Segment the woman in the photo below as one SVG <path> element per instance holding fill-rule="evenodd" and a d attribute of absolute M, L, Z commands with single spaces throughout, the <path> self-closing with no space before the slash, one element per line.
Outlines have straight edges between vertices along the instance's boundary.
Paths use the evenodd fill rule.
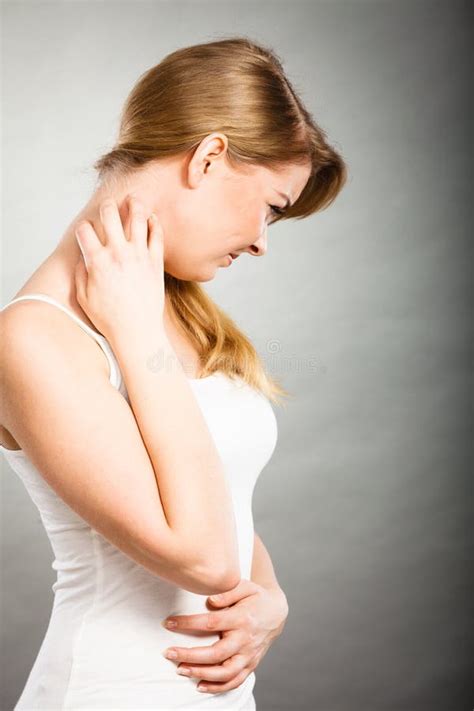
<path fill-rule="evenodd" d="M 95 163 L 100 179 L 90 200 L 65 231 L 57 247 L 2 310 L 3 345 L 2 450 L 37 506 L 55 554 L 55 599 L 49 627 L 16 709 L 254 709 L 255 668 L 284 625 L 288 610 L 267 551 L 253 529 L 251 498 L 256 479 L 272 455 L 278 437 L 272 402 L 285 392 L 265 371 L 251 343 L 199 285 L 243 253 L 261 257 L 267 249 L 267 225 L 281 219 L 306 217 L 330 205 L 346 182 L 346 165 L 296 96 L 275 53 L 244 38 L 231 38 L 177 50 L 141 76 L 125 103 L 116 147 Z M 162 625 L 171 614 L 178 624 L 174 631 Z M 178 657 L 163 656 L 171 644 Z M 220 603 L 207 597 L 224 592 Z"/>

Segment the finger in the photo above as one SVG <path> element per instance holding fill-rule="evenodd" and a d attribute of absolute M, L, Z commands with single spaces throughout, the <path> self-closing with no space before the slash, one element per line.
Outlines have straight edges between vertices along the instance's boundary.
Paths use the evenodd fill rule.
<path fill-rule="evenodd" d="M 223 607 L 234 604 L 243 598 L 254 594 L 260 590 L 260 586 L 250 580 L 245 579 L 241 579 L 238 585 L 234 588 L 226 592 L 210 596 L 208 599 L 214 606 Z"/>
<path fill-rule="evenodd" d="M 179 615 L 167 618 L 163 625 L 174 632 L 179 632 L 183 630 L 192 630 L 207 631 L 211 630 L 218 631 L 224 631 L 241 628 L 248 622 L 248 612 L 242 608 L 235 607 L 207 613 L 191 615 Z M 176 622 L 176 626 L 169 628 L 167 622 Z"/>
<path fill-rule="evenodd" d="M 75 227 L 75 236 L 83 258 L 86 268 L 89 268 L 91 262 L 94 258 L 103 248 L 101 243 L 92 225 L 87 221 L 82 221 Z"/>
<path fill-rule="evenodd" d="M 86 266 L 83 259 L 80 257 L 76 265 L 74 274 L 75 278 L 76 296 L 78 301 L 81 305 L 85 303 L 87 294 L 87 282 L 88 274 Z"/>
<path fill-rule="evenodd" d="M 122 202 L 121 206 L 119 208 L 119 213 L 123 228 L 126 239 L 129 240 L 130 238 L 130 219 L 129 198 L 125 198 Z"/>
<path fill-rule="evenodd" d="M 148 231 L 148 226 L 143 204 L 136 198 L 134 196 L 129 202 L 129 210 L 130 214 L 129 221 L 129 236 L 130 242 L 134 244 L 138 249 L 144 252 L 147 247 Z"/>
<path fill-rule="evenodd" d="M 119 212 L 117 204 L 112 198 L 106 198 L 100 203 L 99 210 L 100 218 L 104 231 L 106 244 L 118 251 L 123 247 L 123 244 L 126 240 Z"/>
<path fill-rule="evenodd" d="M 219 664 L 230 657 L 240 652 L 247 639 L 246 635 L 237 631 L 233 631 L 232 633 L 210 645 L 190 648 L 180 647 L 172 647 L 164 651 L 164 657 L 170 658 L 168 652 L 173 651 L 177 653 L 177 658 L 171 660 L 177 663 L 204 664 Z"/>
<path fill-rule="evenodd" d="M 78 244 L 81 254 L 81 256 L 77 263 L 76 268 L 76 269 L 81 266 L 81 263 L 83 265 L 87 272 L 87 260 L 85 254 L 84 249 L 79 238 L 77 234 L 76 235 L 76 240 Z"/>
<path fill-rule="evenodd" d="M 233 679 L 229 682 L 223 683 L 219 683 L 213 682 L 209 683 L 204 679 L 195 687 L 200 691 L 207 693 L 220 693 L 239 687 L 252 672 L 252 670 L 245 668 Z"/>
<path fill-rule="evenodd" d="M 225 682 L 229 682 L 241 672 L 247 665 L 247 660 L 243 655 L 237 654 L 225 660 L 222 664 L 215 666 L 192 664 L 180 665 L 176 671 L 181 675 L 194 677 L 208 681 Z"/>
<path fill-rule="evenodd" d="M 164 235 L 163 230 L 155 213 L 152 214 L 148 221 L 149 232 L 148 237 L 148 248 L 150 253 L 150 257 L 156 262 L 163 262 L 163 253 Z"/>

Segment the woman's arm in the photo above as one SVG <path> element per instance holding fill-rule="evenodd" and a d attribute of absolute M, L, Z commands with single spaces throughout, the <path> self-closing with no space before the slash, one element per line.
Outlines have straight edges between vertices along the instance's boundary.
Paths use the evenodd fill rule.
<path fill-rule="evenodd" d="M 285 594 L 278 582 L 270 556 L 264 544 L 259 535 L 255 531 L 254 536 L 254 547 L 251 572 L 251 580 L 266 589 L 271 596 L 274 607 L 275 614 L 280 617 L 280 622 L 276 628 L 272 630 L 270 638 L 272 641 L 280 635 L 284 628 L 289 612 L 288 602 Z"/>
<path fill-rule="evenodd" d="M 214 566 L 209 553 L 200 543 L 200 530 L 194 530 L 194 538 L 185 540 L 168 526 L 162 504 L 156 475 L 132 410 L 124 397 L 110 382 L 108 364 L 92 339 L 58 309 L 44 303 L 27 300 L 13 304 L 0 313 L 1 348 L 0 353 L 0 420 L 13 436 L 28 458 L 48 484 L 64 502 L 96 531 L 125 554 L 152 573 L 194 593 L 208 595 L 229 589 L 229 581 L 222 580 L 222 567 Z"/>
<path fill-rule="evenodd" d="M 135 329 L 115 333 L 111 344 L 119 362 L 135 417 L 153 466 L 161 500 L 168 525 L 189 550 L 190 564 L 199 559 L 226 590 L 234 587 L 240 579 L 240 574 L 236 527 L 230 491 L 221 461 L 203 415 L 182 367 L 161 326 L 153 326 L 151 317 L 147 328 L 140 327 L 142 319 Z"/>
<path fill-rule="evenodd" d="M 283 619 L 282 628 L 288 613 L 288 605 L 285 593 L 281 588 L 276 577 L 273 565 L 269 554 L 263 542 L 256 532 L 254 534 L 254 546 L 250 580 L 275 593 L 275 598 L 279 600 L 281 605 Z"/>
<path fill-rule="evenodd" d="M 198 578 L 208 575 L 219 587 L 232 588 L 240 579 L 238 540 L 230 487 L 220 458 L 203 414 L 182 367 L 166 335 L 163 318 L 165 295 L 163 230 L 157 219 L 147 220 L 141 203 L 135 199 L 130 200 L 130 223 L 126 237 L 116 202 L 106 198 L 100 205 L 100 218 L 106 239 L 103 245 L 91 224 L 86 221 L 77 226 L 76 234 L 83 258 L 77 264 L 75 273 L 77 297 L 82 308 L 108 340 L 118 360 L 135 419 L 153 468 L 162 508 L 161 516 L 163 531 L 161 547 L 163 556 L 169 555 L 170 533 L 179 552 L 180 564 L 195 570 Z"/>
<path fill-rule="evenodd" d="M 208 599 L 212 605 L 211 612 L 197 615 L 173 615 L 170 619 L 176 622 L 175 632 L 181 633 L 189 631 L 198 632 L 211 630 L 221 633 L 221 639 L 209 647 L 199 647 L 190 648 L 175 646 L 164 651 L 166 657 L 172 649 L 177 655 L 169 658 L 175 660 L 182 672 L 183 668 L 189 669 L 189 675 L 200 679 L 207 687 L 208 693 L 220 693 L 240 686 L 251 672 L 256 668 L 269 648 L 282 632 L 288 615 L 288 604 L 284 593 L 278 583 L 269 554 L 259 536 L 254 533 L 254 549 L 250 580 L 243 579 L 234 589 Z"/>

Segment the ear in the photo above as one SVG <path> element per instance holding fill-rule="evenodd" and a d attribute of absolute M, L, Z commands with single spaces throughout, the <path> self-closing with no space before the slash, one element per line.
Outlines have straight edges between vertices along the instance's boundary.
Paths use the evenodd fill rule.
<path fill-rule="evenodd" d="M 224 160 L 228 149 L 228 139 L 225 133 L 219 132 L 213 132 L 204 138 L 194 151 L 187 168 L 187 178 L 189 186 L 193 188 L 198 186 L 202 180 L 205 173 L 212 167 L 215 162 Z"/>

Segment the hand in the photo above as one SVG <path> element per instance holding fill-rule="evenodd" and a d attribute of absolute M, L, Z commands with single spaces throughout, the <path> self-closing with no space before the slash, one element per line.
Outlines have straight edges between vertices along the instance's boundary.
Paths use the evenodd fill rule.
<path fill-rule="evenodd" d="M 118 331 L 129 333 L 132 328 L 150 328 L 150 321 L 155 324 L 163 323 L 164 300 L 163 231 L 155 215 L 147 221 L 142 204 L 135 197 L 129 200 L 128 239 L 125 235 L 116 201 L 108 198 L 100 204 L 100 216 L 106 243 L 101 242 L 91 223 L 87 221 L 81 222 L 76 229 L 76 236 L 82 255 L 76 266 L 75 278 L 78 303 L 101 333 L 108 338 Z"/>
<path fill-rule="evenodd" d="M 219 601 L 214 602 L 209 596 L 208 600 L 212 605 L 224 608 L 208 613 L 189 615 L 177 615 L 170 618 L 178 623 L 172 631 L 192 630 L 221 631 L 221 639 L 213 644 L 208 646 L 190 648 L 176 647 L 168 648 L 177 652 L 178 669 L 189 668 L 190 672 L 189 676 L 201 679 L 208 693 L 219 693 L 239 687 L 251 672 L 256 668 L 272 643 L 282 632 L 288 612 L 286 597 L 280 588 L 265 588 L 250 580 L 242 579 L 236 587 L 218 596 Z"/>

